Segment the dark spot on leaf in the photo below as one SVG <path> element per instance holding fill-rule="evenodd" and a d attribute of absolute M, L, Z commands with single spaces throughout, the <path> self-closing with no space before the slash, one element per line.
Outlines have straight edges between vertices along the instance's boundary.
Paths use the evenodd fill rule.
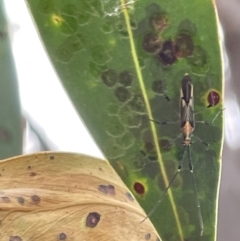
<path fill-rule="evenodd" d="M 31 198 L 33 203 L 38 204 L 41 202 L 41 198 L 37 195 L 33 195 Z"/>
<path fill-rule="evenodd" d="M 103 193 L 113 195 L 115 195 L 115 187 L 112 185 L 102 185 L 102 184 L 98 186 L 98 190 Z"/>
<path fill-rule="evenodd" d="M 167 16 L 162 13 L 158 12 L 160 13 L 155 13 L 150 19 L 150 25 L 153 26 L 154 29 L 159 32 L 163 31 L 168 25 L 168 21 Z"/>
<path fill-rule="evenodd" d="M 30 176 L 32 176 L 32 177 L 37 175 L 37 173 L 36 172 L 32 172 L 31 171 Z"/>
<path fill-rule="evenodd" d="M 159 60 L 165 65 L 172 65 L 177 59 L 176 55 L 174 42 L 170 40 L 168 40 L 164 42 L 161 50 L 158 55 L 159 56 Z"/>
<path fill-rule="evenodd" d="M 102 73 L 101 77 L 104 84 L 109 87 L 113 87 L 118 81 L 118 77 L 116 72 L 115 71 L 110 69 L 111 70 L 108 70 Z"/>
<path fill-rule="evenodd" d="M 146 241 L 147 240 L 150 240 L 151 236 L 150 232 L 149 234 L 148 232 L 145 236 Z"/>
<path fill-rule="evenodd" d="M 54 156 L 50 156 L 49 158 L 50 160 L 54 160 L 56 158 Z"/>
<path fill-rule="evenodd" d="M 176 46 L 176 55 L 181 58 L 191 56 L 193 55 L 194 45 L 193 41 L 190 35 L 182 34 L 178 36 L 175 42 Z"/>
<path fill-rule="evenodd" d="M 209 102 L 208 108 L 211 107 L 213 107 L 217 105 L 220 101 L 220 95 L 215 91 L 210 91 L 207 98 L 208 100 L 208 104 Z"/>
<path fill-rule="evenodd" d="M 103 170 L 100 166 L 99 169 L 100 171 L 104 171 Z"/>
<path fill-rule="evenodd" d="M 86 221 L 86 226 L 92 228 L 96 227 L 99 221 L 100 221 L 100 216 L 101 218 L 100 214 L 99 214 L 96 212 L 92 212 L 88 214 Z"/>
<path fill-rule="evenodd" d="M 159 80 L 155 80 L 157 81 L 153 81 L 152 86 L 153 93 L 154 92 L 160 94 L 164 93 L 164 86 L 163 81 Z"/>
<path fill-rule="evenodd" d="M 134 199 L 132 195 L 128 192 L 127 191 L 126 196 L 128 199 L 128 200 L 133 201 L 134 201 Z"/>
<path fill-rule="evenodd" d="M 22 197 L 18 197 L 17 200 L 19 204 L 24 205 L 25 201 L 26 200 Z"/>
<path fill-rule="evenodd" d="M 5 129 L 7 128 L 0 127 L 0 141 L 4 142 L 9 143 L 11 142 L 13 138 L 12 139 L 12 135 L 9 130 Z"/>
<path fill-rule="evenodd" d="M 148 152 L 152 151 L 154 149 L 154 145 L 150 142 L 145 142 L 145 148 L 147 151 Z"/>
<path fill-rule="evenodd" d="M 142 184 L 139 182 L 135 182 L 134 184 L 134 188 L 135 192 L 141 195 L 145 193 L 145 189 L 143 185 L 144 184 Z"/>
<path fill-rule="evenodd" d="M 133 80 L 133 76 L 132 76 L 131 72 L 127 71 L 124 71 L 120 73 L 119 77 L 119 81 L 122 85 L 126 87 L 131 86 Z"/>
<path fill-rule="evenodd" d="M 160 140 L 159 141 L 159 145 L 161 150 L 168 151 L 170 151 L 172 149 L 172 145 L 171 145 L 169 140 L 167 139 L 162 139 Z"/>
<path fill-rule="evenodd" d="M 9 241 L 23 241 L 21 240 L 23 239 L 18 236 L 10 236 Z"/>
<path fill-rule="evenodd" d="M 108 193 L 111 195 L 115 195 L 116 194 L 115 191 L 115 187 L 113 185 L 109 185 L 107 187 L 108 189 Z"/>
<path fill-rule="evenodd" d="M 10 198 L 8 197 L 1 197 L 2 201 L 5 203 L 9 203 L 10 202 Z"/>
<path fill-rule="evenodd" d="M 118 87 L 115 91 L 115 95 L 120 102 L 126 102 L 129 98 L 130 100 L 131 95 L 129 91 L 124 87 Z"/>
<path fill-rule="evenodd" d="M 28 170 L 32 169 L 31 168 L 31 166 L 28 166 Z"/>
<path fill-rule="evenodd" d="M 66 240 L 67 239 L 67 235 L 64 233 L 60 233 L 58 239 L 61 240 Z"/>
<path fill-rule="evenodd" d="M 100 184 L 99 186 L 98 184 L 98 191 L 99 191 L 105 194 L 108 194 L 108 190 L 106 185 L 104 185 Z"/>
<path fill-rule="evenodd" d="M 160 50 L 162 45 L 161 41 L 158 37 L 158 36 L 152 33 L 148 33 L 150 34 L 145 35 L 143 41 L 142 46 L 145 51 L 151 53 L 156 53 Z"/>

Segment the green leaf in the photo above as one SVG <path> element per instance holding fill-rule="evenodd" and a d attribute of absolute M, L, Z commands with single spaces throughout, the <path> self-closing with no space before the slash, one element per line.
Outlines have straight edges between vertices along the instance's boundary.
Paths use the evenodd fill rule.
<path fill-rule="evenodd" d="M 0 79 L 0 159 L 22 154 L 22 124 L 20 106 L 19 96 L 18 89 L 17 80 L 14 62 L 13 57 L 11 51 L 10 39 L 7 24 L 3 3 L 3 1 L 0 1 L 0 74 L 1 72 Z"/>
<path fill-rule="evenodd" d="M 175 0 L 156 3 L 149 1 L 132 1 L 84 0 L 80 1 L 28 0 L 29 7 L 47 51 L 59 76 L 84 122 L 106 157 L 125 183 L 132 191 L 145 211 L 149 213 L 163 194 L 178 168 L 178 161 L 183 160 L 184 167 L 173 183 L 166 196 L 150 218 L 163 240 L 177 241 L 192 240 L 211 241 L 216 239 L 217 205 L 221 162 L 220 157 L 222 145 L 222 107 L 222 64 L 217 29 L 217 21 L 213 4 L 210 0 L 190 2 L 186 0 L 177 1 Z M 204 226 L 204 234 L 200 236 L 201 231 L 194 187 L 188 165 L 189 159 L 187 153 L 182 157 L 184 148 L 179 139 L 172 143 L 169 148 L 164 148 L 174 139 L 182 133 L 178 124 L 159 125 L 148 118 L 160 121 L 179 121 L 180 90 L 182 79 L 186 72 L 190 75 L 194 89 L 194 106 L 197 120 L 212 121 L 218 112 L 220 113 L 212 125 L 196 123 L 194 135 L 210 145 L 208 147 L 195 138 L 191 147 L 192 159 Z M 220 99 L 219 103 L 211 103 L 213 98 Z M 215 106 L 207 108 L 211 104 Z"/>

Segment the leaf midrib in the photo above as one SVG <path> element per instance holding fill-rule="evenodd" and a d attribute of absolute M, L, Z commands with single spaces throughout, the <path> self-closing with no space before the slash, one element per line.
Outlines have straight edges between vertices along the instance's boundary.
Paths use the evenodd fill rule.
<path fill-rule="evenodd" d="M 151 109 L 146 90 L 141 71 L 141 69 L 137 56 L 137 54 L 132 31 L 130 23 L 130 16 L 129 16 L 127 7 L 123 7 L 128 5 L 127 4 L 124 0 L 120 0 L 124 17 L 126 23 L 127 31 L 128 32 L 131 51 L 132 56 L 137 76 L 143 96 L 147 111 L 147 113 L 150 119 L 153 119 L 153 117 Z M 164 182 L 166 189 L 169 184 L 166 171 L 164 165 L 159 145 L 158 144 L 158 138 L 156 128 L 154 122 L 149 121 L 150 127 L 152 132 L 154 143 L 157 153 L 158 161 L 160 166 L 160 170 L 162 174 Z M 183 235 L 183 231 L 177 210 L 176 204 L 174 200 L 171 188 L 168 189 L 169 199 L 172 207 L 178 230 L 181 241 L 184 241 Z"/>

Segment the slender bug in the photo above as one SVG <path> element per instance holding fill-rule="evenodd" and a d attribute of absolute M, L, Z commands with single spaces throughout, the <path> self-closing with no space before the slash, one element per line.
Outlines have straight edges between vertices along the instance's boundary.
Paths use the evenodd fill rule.
<path fill-rule="evenodd" d="M 195 123 L 212 124 L 218 116 L 223 110 L 219 111 L 211 122 L 207 121 L 195 121 L 194 105 L 193 92 L 193 85 L 191 82 L 191 77 L 186 73 L 182 80 L 181 90 L 180 109 L 180 124 L 181 134 L 171 141 L 166 147 L 167 148 L 178 139 L 182 136 L 183 140 L 182 141 L 184 148 L 181 160 L 179 162 L 178 169 L 170 181 L 163 194 L 154 206 L 147 216 L 142 222 L 151 216 L 157 208 L 161 202 L 177 176 L 182 169 L 183 163 L 184 154 L 187 148 L 189 164 L 189 168 L 191 175 L 196 199 L 196 203 L 201 232 L 201 236 L 203 235 L 204 227 L 201 206 L 200 201 L 198 196 L 197 187 L 194 174 L 192 159 L 191 151 L 190 147 L 192 143 L 192 137 L 194 137 L 205 145 L 210 146 L 198 137 L 192 135 L 195 128 Z M 162 125 L 170 123 L 175 123 L 173 122 L 165 122 L 167 121 L 160 122 L 150 119 L 150 121 L 153 121 L 158 124 Z"/>

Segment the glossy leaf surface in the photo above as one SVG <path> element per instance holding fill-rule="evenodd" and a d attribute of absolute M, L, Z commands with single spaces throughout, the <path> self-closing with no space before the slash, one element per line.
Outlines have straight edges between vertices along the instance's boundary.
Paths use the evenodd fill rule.
<path fill-rule="evenodd" d="M 140 1 L 84 0 L 80 1 L 28 0 L 29 7 L 47 51 L 58 74 L 81 117 L 99 146 L 122 179 L 132 191 L 147 214 L 162 196 L 178 167 L 178 161 L 182 160 L 183 148 L 180 138 L 173 142 L 171 141 L 180 135 L 180 123 L 160 125 L 148 118 L 165 123 L 179 120 L 180 92 L 182 78 L 187 72 L 190 76 L 194 89 L 194 110 L 199 113 L 195 115 L 196 120 L 212 121 L 216 115 L 222 108 L 222 69 L 217 30 L 217 22 L 213 4 L 211 0 L 197 1 L 177 0 L 156 2 L 144 0 Z M 204 234 L 200 236 L 199 214 L 196 205 L 196 197 L 188 165 L 189 159 L 186 152 L 183 158 L 183 169 L 171 186 L 166 196 L 150 218 L 163 240 L 174 241 L 211 241 L 215 240 L 218 189 L 221 162 L 220 157 L 222 142 L 222 111 L 212 125 L 197 123 L 191 148 L 192 158 L 204 225 Z M 209 143 L 208 147 L 201 142 Z"/>
<path fill-rule="evenodd" d="M 111 240 L 115 241 L 128 240 L 148 240 L 155 241 L 158 239 L 155 230 L 150 221 L 145 223 L 139 227 L 139 223 L 145 215 L 145 213 L 133 197 L 116 173 L 107 162 L 101 160 L 78 154 L 62 153 L 50 153 L 39 153 L 8 159 L 0 163 L 0 178 L 1 182 L 0 195 L 0 234 L 1 240 L 20 241 L 31 240 L 38 241 L 46 240 L 50 241 L 63 240 Z"/>

